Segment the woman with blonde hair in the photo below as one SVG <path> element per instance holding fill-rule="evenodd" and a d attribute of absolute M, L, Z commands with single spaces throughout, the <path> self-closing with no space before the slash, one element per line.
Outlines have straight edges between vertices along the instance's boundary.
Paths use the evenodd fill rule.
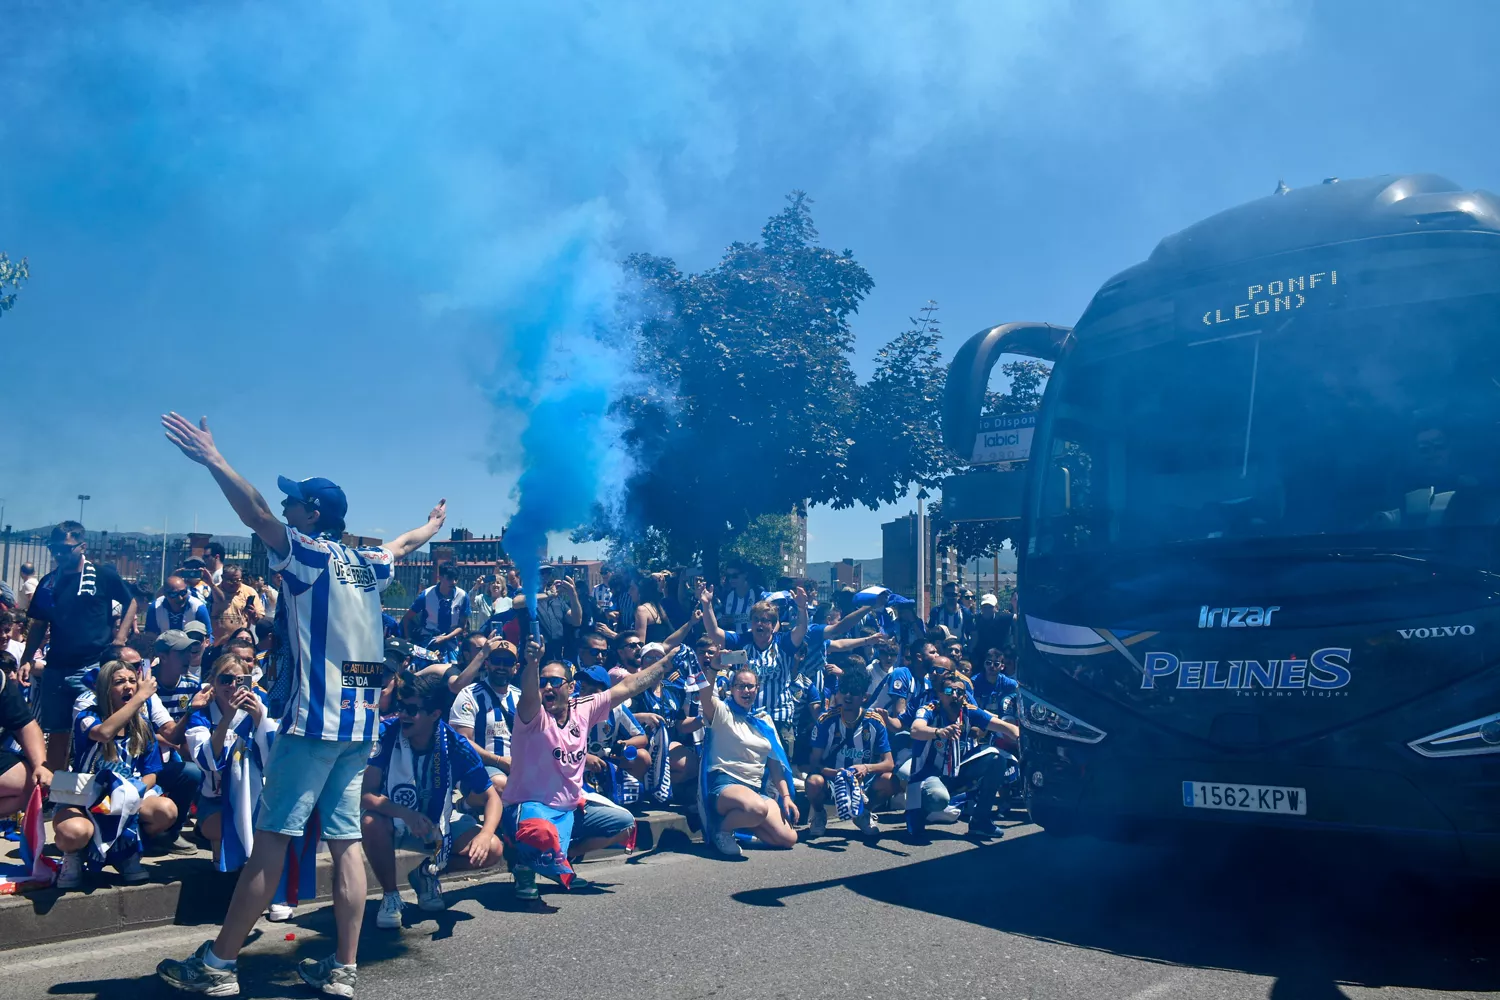
<path fill-rule="evenodd" d="M 141 832 L 150 837 L 170 829 L 177 817 L 177 806 L 154 787 L 163 764 L 145 706 L 157 689 L 154 679 L 142 676 L 134 665 L 116 659 L 101 666 L 95 688 L 95 703 L 80 708 L 74 720 L 71 770 L 87 774 L 111 772 L 131 786 L 140 801 L 135 815 L 98 816 L 76 805 L 59 806 L 54 817 L 54 841 L 64 853 L 58 888 L 75 888 L 82 883 L 86 849 L 91 870 L 113 864 L 126 884 L 146 881 L 147 875 L 141 865 Z M 102 842 L 105 824 L 113 835 L 108 846 Z M 128 801 L 130 795 L 121 787 L 120 798 Z"/>

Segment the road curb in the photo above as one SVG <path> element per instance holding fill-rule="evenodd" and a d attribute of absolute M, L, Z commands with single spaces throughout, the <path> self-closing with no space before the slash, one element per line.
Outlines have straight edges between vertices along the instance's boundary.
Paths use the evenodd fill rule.
<path fill-rule="evenodd" d="M 136 886 L 101 884 L 82 890 L 63 891 L 54 889 L 0 897 L 0 951 L 167 925 L 216 925 L 222 921 L 238 875 L 215 871 L 206 852 L 195 857 L 154 859 L 146 868 L 163 879 Z M 637 819 L 637 852 L 656 848 L 668 832 L 691 836 L 686 818 L 680 813 L 651 810 Z M 332 864 L 324 846 L 318 855 L 317 896 L 312 902 L 331 899 Z M 490 879 L 505 871 L 503 865 L 482 870 L 458 872 L 444 877 L 445 882 Z M 402 851 L 397 854 L 398 884 L 406 888 L 406 876 L 422 856 Z M 381 890 L 367 863 L 367 878 L 372 897 L 378 897 Z M 611 850 L 589 858 L 596 861 L 621 854 Z M 109 871 L 100 881 L 107 883 L 113 872 Z"/>

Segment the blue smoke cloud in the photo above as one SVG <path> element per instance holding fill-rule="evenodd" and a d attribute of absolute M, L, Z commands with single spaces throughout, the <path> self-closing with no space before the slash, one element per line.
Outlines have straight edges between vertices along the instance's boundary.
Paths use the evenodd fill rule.
<path fill-rule="evenodd" d="M 510 542 L 534 592 L 535 562 L 549 532 L 575 527 L 625 470 L 605 410 L 630 362 L 617 325 L 619 228 L 656 250 L 697 240 L 669 211 L 675 197 L 707 197 L 768 144 L 859 120 L 875 124 L 849 139 L 849 161 L 901 163 L 947 135 L 1004 118 L 1066 117 L 1101 80 L 1167 93 L 1204 87 L 1226 67 L 1296 42 L 1294 6 L 1280 0 L 1078 5 L 1042 0 L 957 2 L 928 9 L 906 3 L 816 4 L 779 0 L 747 5 L 339 2 L 141 3 L 28 4 L 6 12 L 7 53 L 0 80 L 9 107 L 0 118 L 0 163 L 10 176 L 0 206 L 37 212 L 106 244 L 170 230 L 188 253 L 215 257 L 228 282 L 271 282 L 287 275 L 309 286 L 357 284 L 374 296 L 417 301 L 453 338 L 430 347 L 446 368 L 479 339 L 480 377 L 497 413 L 491 468 L 517 478 Z M 326 344 L 291 344 L 293 356 L 367 366 L 358 332 L 329 331 Z M 1043 96 L 1018 101 L 1018 78 L 1046 77 Z"/>

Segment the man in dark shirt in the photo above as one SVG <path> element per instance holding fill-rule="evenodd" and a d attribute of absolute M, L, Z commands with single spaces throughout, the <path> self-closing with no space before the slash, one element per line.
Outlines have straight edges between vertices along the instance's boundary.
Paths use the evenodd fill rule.
<path fill-rule="evenodd" d="M 986 594 L 980 599 L 978 616 L 974 619 L 971 634 L 971 644 L 968 648 L 969 659 L 976 664 L 982 662 L 987 651 L 991 648 L 1006 652 L 1013 648 L 1014 617 L 1010 612 L 1000 610 L 996 596 L 992 594 Z"/>
<path fill-rule="evenodd" d="M 20 669 L 23 676 L 30 676 L 36 651 L 47 641 L 49 651 L 41 675 L 41 696 L 38 720 L 48 738 L 47 764 L 54 771 L 65 767 L 69 759 L 74 699 L 87 688 L 81 679 L 86 671 L 99 665 L 112 645 L 124 645 L 137 611 L 134 594 L 111 565 L 96 565 L 86 557 L 84 526 L 77 521 L 63 521 L 53 529 L 48 543 L 56 568 L 41 580 L 27 613 L 36 623 L 30 630 Z"/>
<path fill-rule="evenodd" d="M 51 772 L 44 764 L 45 753 L 42 735 L 15 675 L 10 671 L 14 664 L 8 653 L 0 652 L 0 659 L 7 669 L 0 671 L 0 815 L 11 815 L 25 808 L 33 786 L 38 783 L 45 789 L 50 785 Z"/>

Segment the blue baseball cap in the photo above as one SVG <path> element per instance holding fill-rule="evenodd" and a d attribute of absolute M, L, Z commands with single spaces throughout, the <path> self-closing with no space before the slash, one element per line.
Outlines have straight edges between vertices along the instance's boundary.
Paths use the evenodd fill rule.
<path fill-rule="evenodd" d="M 602 666 L 594 665 L 577 671 L 576 677 L 581 680 L 587 680 L 603 688 L 611 687 L 609 676 Z"/>
<path fill-rule="evenodd" d="M 278 477 L 278 486 L 287 497 L 297 500 L 318 511 L 324 518 L 343 522 L 347 513 L 347 499 L 343 490 L 333 482 L 325 478 L 312 478 L 297 482 L 284 477 Z"/>

